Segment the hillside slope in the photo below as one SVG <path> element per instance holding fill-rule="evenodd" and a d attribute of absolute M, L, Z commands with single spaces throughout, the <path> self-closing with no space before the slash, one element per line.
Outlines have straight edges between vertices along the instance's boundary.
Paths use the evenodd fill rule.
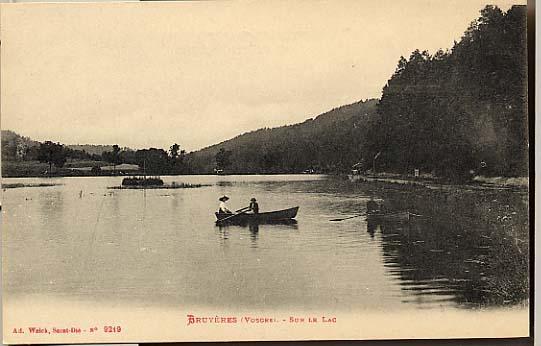
<path fill-rule="evenodd" d="M 469 180 L 473 174 L 487 176 L 528 176 L 528 152 L 529 148 L 528 117 L 528 75 L 526 35 L 527 19 L 527 7 L 515 5 L 505 12 L 495 6 L 486 6 L 480 13 L 480 17 L 471 23 L 461 39 L 448 51 L 439 51 L 432 55 L 426 51 L 414 50 L 408 59 L 401 57 L 396 70 L 384 88 L 378 108 L 379 119 L 369 136 L 367 146 L 371 148 L 368 158 L 381 152 L 378 162 L 379 168 L 384 171 L 410 174 L 416 169 L 456 181 Z"/>
<path fill-rule="evenodd" d="M 227 151 L 231 151 L 230 164 L 224 167 L 227 173 L 298 173 L 308 169 L 313 169 L 318 172 L 333 172 L 347 170 L 353 164 L 359 161 L 365 151 L 364 145 L 369 125 L 374 119 L 378 100 L 372 99 L 343 106 L 322 114 L 313 119 L 309 119 L 302 123 L 269 129 L 265 128 L 243 134 L 231 139 L 189 154 L 187 158 L 193 173 L 212 173 L 216 165 L 216 155 L 222 148 Z"/>

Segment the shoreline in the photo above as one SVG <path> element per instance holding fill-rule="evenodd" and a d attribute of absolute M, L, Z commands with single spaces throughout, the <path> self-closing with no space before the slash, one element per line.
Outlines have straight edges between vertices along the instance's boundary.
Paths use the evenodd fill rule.
<path fill-rule="evenodd" d="M 468 182 L 460 183 L 442 181 L 434 178 L 419 178 L 406 176 L 381 174 L 372 176 L 364 175 L 348 175 L 348 178 L 351 183 L 381 183 L 389 185 L 401 186 L 422 187 L 434 190 L 471 189 L 476 190 L 510 190 L 520 192 L 528 192 L 529 188 L 529 177 L 489 177 L 477 176 Z"/>
<path fill-rule="evenodd" d="M 530 177 L 491 177 L 477 176 L 467 182 L 460 183 L 445 181 L 437 178 L 415 177 L 389 173 L 384 173 L 376 175 L 368 175 L 336 173 L 316 173 L 312 174 L 302 173 L 244 173 L 234 174 L 190 173 L 192 174 L 159 174 L 159 176 L 164 177 L 203 176 L 214 176 L 218 177 L 239 176 L 277 176 L 284 175 L 307 176 L 325 176 L 347 180 L 352 184 L 363 183 L 385 184 L 391 186 L 414 187 L 422 187 L 435 190 L 462 189 L 487 190 L 510 190 L 518 192 L 529 192 L 529 181 Z M 10 176 L 2 176 L 1 179 L 51 179 L 81 177 L 93 178 L 106 177 L 121 177 L 125 178 L 141 176 L 138 174 L 127 174 L 123 175 L 103 174 L 98 175 L 54 175 L 48 176 L 32 175 Z M 5 184 L 13 185 L 9 183 Z"/>

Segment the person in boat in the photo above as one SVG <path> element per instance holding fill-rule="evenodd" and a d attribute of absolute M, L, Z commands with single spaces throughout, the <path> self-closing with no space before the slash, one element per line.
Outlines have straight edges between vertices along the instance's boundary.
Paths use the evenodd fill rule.
<path fill-rule="evenodd" d="M 380 212 L 380 207 L 378 204 L 378 203 L 371 199 L 367 203 L 367 213 L 370 214 L 376 213 Z"/>
<path fill-rule="evenodd" d="M 249 210 L 253 212 L 254 214 L 258 214 L 259 212 L 259 206 L 255 198 L 251 198 L 251 201 L 249 206 Z"/>
<path fill-rule="evenodd" d="M 230 198 L 224 195 L 225 196 L 220 197 L 219 200 L 220 201 L 219 208 L 219 213 L 226 213 L 230 214 L 233 213 L 229 209 L 226 204 L 226 201 Z"/>

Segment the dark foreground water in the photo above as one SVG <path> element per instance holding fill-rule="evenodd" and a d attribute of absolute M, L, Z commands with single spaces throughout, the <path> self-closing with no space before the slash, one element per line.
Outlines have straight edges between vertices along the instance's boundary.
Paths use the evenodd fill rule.
<path fill-rule="evenodd" d="M 165 182 L 203 183 L 211 186 L 189 189 L 149 190 L 111 190 L 106 187 L 120 185 L 121 177 L 37 179 L 4 179 L 4 183 L 30 183 L 53 182 L 61 185 L 49 187 L 28 187 L 5 189 L 3 197 L 3 226 L 4 287 L 6 299 L 37 295 L 46 299 L 69 299 L 118 305 L 134 303 L 151 306 L 182 306 L 255 309 L 278 308 L 309 310 L 326 308 L 335 311 L 391 311 L 402 308 L 453 309 L 479 309 L 528 305 L 528 246 L 527 197 L 524 193 L 479 190 L 465 191 L 456 190 L 434 191 L 356 184 L 335 178 L 304 175 L 300 176 L 198 176 L 164 177 Z M 261 211 L 300 206 L 296 224 L 216 227 L 213 213 L 217 208 L 219 195 L 231 196 L 230 207 L 237 209 L 246 206 L 252 196 L 258 199 Z M 408 210 L 423 215 L 408 222 L 367 220 L 364 216 L 334 223 L 328 220 L 365 211 L 367 201 L 372 198 L 394 210 Z"/>

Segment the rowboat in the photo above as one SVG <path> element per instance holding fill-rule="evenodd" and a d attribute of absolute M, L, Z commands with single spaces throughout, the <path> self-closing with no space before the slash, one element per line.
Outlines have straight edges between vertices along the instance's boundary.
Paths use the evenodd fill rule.
<path fill-rule="evenodd" d="M 367 215 L 367 219 L 371 220 L 384 221 L 408 221 L 410 220 L 412 216 L 416 216 L 416 214 L 413 214 L 407 211 L 393 212 L 384 212 L 378 211 L 376 212 L 368 213 Z"/>
<path fill-rule="evenodd" d="M 256 213 L 258 214 L 250 213 L 242 213 L 236 214 L 222 213 L 216 212 L 217 223 L 234 223 L 238 224 L 243 223 L 270 223 L 277 222 L 290 221 L 296 217 L 299 208 L 298 206 L 292 208 L 281 210 L 268 212 Z"/>

